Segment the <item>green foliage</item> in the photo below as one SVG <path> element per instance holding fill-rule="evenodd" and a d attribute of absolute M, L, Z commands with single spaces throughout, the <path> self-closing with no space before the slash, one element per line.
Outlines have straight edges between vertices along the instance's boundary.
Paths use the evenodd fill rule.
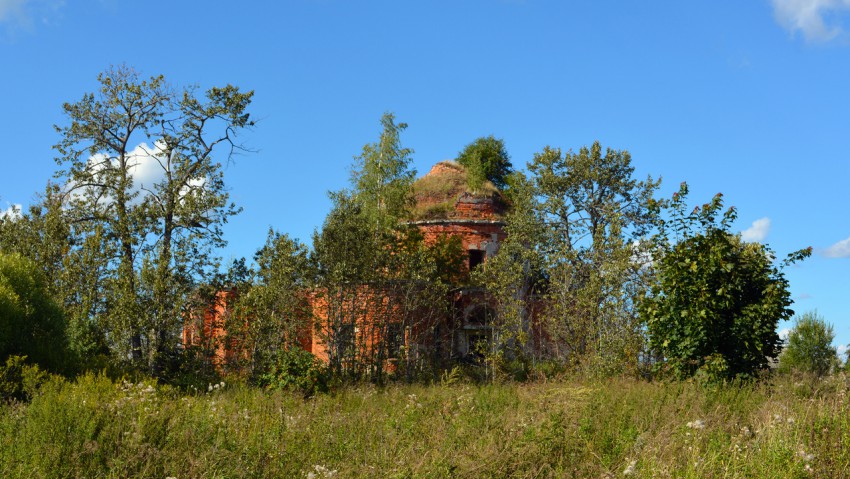
<path fill-rule="evenodd" d="M 266 372 L 260 375 L 257 382 L 262 387 L 272 389 L 279 389 L 295 391 L 303 394 L 307 397 L 311 396 L 318 392 L 328 392 L 329 377 L 326 365 L 312 354 L 298 347 L 278 351 L 276 357 Z"/>
<path fill-rule="evenodd" d="M 399 134 L 407 125 L 396 123 L 392 114 L 385 114 L 382 120 L 383 129 L 378 142 L 364 146 L 363 154 L 356 158 L 351 190 L 330 193 L 334 204 L 321 229 L 314 234 L 312 260 L 316 268 L 315 310 L 316 333 L 327 349 L 330 371 L 335 377 L 369 379 L 380 384 L 385 380 L 391 365 L 404 361 L 400 368 L 409 379 L 420 367 L 415 357 L 404 354 L 401 344 L 411 331 L 430 331 L 447 310 L 447 268 L 457 264 L 459 248 L 455 242 L 438 241 L 433 249 L 426 245 L 418 229 L 409 225 L 413 171 L 410 167 L 412 150 L 401 146 Z"/>
<path fill-rule="evenodd" d="M 839 362 L 836 349 L 832 344 L 834 338 L 833 327 L 815 312 L 807 312 L 800 316 L 795 318 L 795 324 L 789 333 L 786 346 L 780 356 L 780 369 L 787 372 L 792 370 L 811 373 L 818 377 L 828 374 L 833 368 L 837 368 Z"/>
<path fill-rule="evenodd" d="M 685 202 L 687 186 L 684 182 L 672 202 L 673 219 L 665 225 L 662 235 L 674 232 L 679 240 L 672 244 L 668 236 L 661 242 L 657 260 L 658 280 L 641 304 L 641 316 L 646 323 L 652 347 L 664 358 L 666 366 L 678 377 L 689 377 L 698 372 L 721 379 L 753 376 L 780 352 L 780 340 L 776 332 L 777 322 L 790 318 L 793 314 L 788 284 L 780 268 L 773 264 L 773 254 L 766 246 L 756 243 L 747 243 L 728 231 L 736 216 L 732 207 L 718 218 L 723 205 L 719 194 L 712 201 L 687 213 Z M 793 261 L 809 255 L 811 249 L 794 252 L 787 261 Z"/>
<path fill-rule="evenodd" d="M 66 371 L 71 361 L 67 353 L 67 341 L 64 316 L 62 310 L 49 295 L 46 282 L 41 271 L 35 263 L 20 256 L 0 253 L 0 358 L 6 358 L 13 355 L 28 356 L 31 361 L 53 371 Z"/>
<path fill-rule="evenodd" d="M 306 246 L 286 235 L 269 230 L 266 244 L 253 256 L 258 266 L 254 282 L 237 289 L 240 296 L 226 327 L 230 336 L 247 357 L 239 355 L 239 359 L 252 375 L 262 374 L 277 361 L 280 354 L 299 345 L 300 337 L 313 326 L 308 297 L 308 291 L 315 281 Z"/>
<path fill-rule="evenodd" d="M 455 206 L 461 195 L 468 193 L 481 197 L 492 197 L 500 193 L 497 187 L 489 181 L 485 180 L 473 190 L 469 185 L 470 171 L 454 162 L 445 161 L 440 163 L 444 171 L 437 175 L 427 175 L 416 180 L 413 184 L 413 191 L 416 202 L 412 212 L 415 219 L 420 220 L 443 219 L 451 218 L 455 212 Z"/>
<path fill-rule="evenodd" d="M 26 364 L 26 356 L 22 356 L 12 355 L 7 358 L 4 365 L 0 366 L 0 399 L 7 400 L 13 399 L 18 400 L 24 400 L 32 398 L 39 388 L 48 378 L 48 374 L 37 366 L 39 365 Z"/>
<path fill-rule="evenodd" d="M 31 261 L 33 265 L 41 271 L 46 291 L 65 312 L 69 351 L 76 359 L 67 361 L 69 367 L 74 363 L 83 368 L 97 367 L 108 353 L 108 349 L 104 332 L 92 318 L 91 313 L 101 294 L 98 279 L 106 262 L 95 236 L 82 241 L 76 236 L 75 229 L 63 212 L 63 193 L 57 185 L 49 183 L 45 190 L 29 208 L 17 217 L 8 216 L 0 219 L 0 251 L 18 254 Z"/>
<path fill-rule="evenodd" d="M 470 190 L 479 191 L 488 180 L 499 189 L 504 189 L 507 185 L 507 179 L 513 168 L 503 140 L 490 135 L 486 137 L 480 137 L 465 147 L 458 155 L 456 161 L 467 169 L 467 180 Z"/>
<path fill-rule="evenodd" d="M 254 92 L 243 93 L 235 86 L 213 87 L 200 97 L 193 88 L 175 89 L 161 75 L 145 79 L 130 67 L 113 67 L 98 76 L 98 92 L 86 94 L 79 101 L 62 105 L 68 118 L 67 125 L 55 127 L 61 138 L 55 147 L 60 156 L 55 161 L 66 168 L 56 175 L 64 181 L 59 208 L 71 228 L 67 254 L 71 277 L 62 293 L 73 306 L 72 324 L 79 325 L 79 346 L 89 354 L 98 354 L 104 338 L 114 358 L 131 358 L 133 365 L 158 374 L 175 351 L 183 309 L 197 282 L 205 281 L 219 265 L 211 249 L 225 245 L 221 226 L 240 210 L 230 202 L 217 152 L 223 149 L 228 154 L 245 149 L 236 141 L 238 132 L 253 125 L 247 112 Z M 133 175 L 143 160 L 159 168 L 152 184 L 143 184 Z"/>
<path fill-rule="evenodd" d="M 647 236 L 657 223 L 659 204 L 652 198 L 660 183 L 650 178 L 641 182 L 633 178 L 634 169 L 628 152 L 603 148 L 597 142 L 575 153 L 547 147 L 528 164 L 528 175 L 516 174 L 509 177 L 509 200 L 513 208 L 506 218 L 507 238 L 496 257 L 489 262 L 483 280 L 499 304 L 498 320 L 507 327 L 508 337 L 522 344 L 530 336 L 531 310 L 536 307 L 534 320 L 538 329 L 537 336 L 547 338 L 535 345 L 534 354 L 560 360 L 600 375 L 637 373 L 644 343 L 635 305 L 652 273 L 639 260 L 648 243 Z"/>
<path fill-rule="evenodd" d="M 418 247 L 422 248 L 424 264 L 422 266 L 423 271 L 428 266 L 428 280 L 447 285 L 459 285 L 468 281 L 468 271 L 466 267 L 467 253 L 463 248 L 463 244 L 460 236 L 438 235 L 430 245 L 419 244 Z"/>
<path fill-rule="evenodd" d="M 537 249 L 542 233 L 542 225 L 534 209 L 536 193 L 534 187 L 522 173 L 517 172 L 508 177 L 509 189 L 509 199 L 513 207 L 507 214 L 505 231 L 508 237 L 500 246 L 498 254 L 488 260 L 487 267 L 473 272 L 473 283 L 485 286 L 499 310 L 494 319 L 495 325 L 499 332 L 497 339 L 500 344 L 495 345 L 496 351 L 508 346 L 514 350 L 513 359 L 519 362 L 531 359 L 527 353 L 532 352 L 529 346 L 531 310 L 536 300 L 535 293 L 539 293 L 543 282 L 541 259 Z"/>
<path fill-rule="evenodd" d="M 378 142 L 365 145 L 360 156 L 356 157 L 351 180 L 358 201 L 362 206 L 365 214 L 369 216 L 373 222 L 379 222 L 382 228 L 393 228 L 395 222 L 408 216 L 412 200 L 411 186 L 416 173 L 411 167 L 413 149 L 401 146 L 400 135 L 407 127 L 407 123 L 396 123 L 394 115 L 388 112 L 381 117 L 382 130 Z"/>

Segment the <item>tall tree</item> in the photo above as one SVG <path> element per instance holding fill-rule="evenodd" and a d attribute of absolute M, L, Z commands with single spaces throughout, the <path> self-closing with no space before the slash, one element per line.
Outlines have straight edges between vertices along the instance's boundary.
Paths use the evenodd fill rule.
<path fill-rule="evenodd" d="M 414 170 L 410 167 L 412 150 L 401 145 L 400 134 L 407 126 L 396 122 L 392 114 L 386 113 L 381 120 L 382 129 L 378 141 L 364 146 L 362 154 L 356 158 L 350 189 L 330 194 L 334 204 L 321 230 L 314 235 L 314 260 L 317 266 L 319 287 L 316 298 L 321 336 L 327 347 L 331 371 L 336 374 L 368 378 L 382 383 L 388 361 L 398 361 L 402 355 L 402 344 L 415 333 L 426 329 L 437 316 L 435 312 L 446 304 L 445 284 L 441 279 L 449 276 L 439 266 L 457 263 L 459 248 L 441 241 L 434 249 L 427 246 L 415 226 L 409 225 Z M 409 354 L 404 364 L 411 365 Z"/>
<path fill-rule="evenodd" d="M 196 98 L 194 89 L 183 90 L 181 97 L 161 123 L 155 151 L 147 152 L 155 160 L 161 171 L 161 179 L 148 188 L 142 185 L 148 214 L 156 224 L 155 232 L 158 236 L 151 262 L 156 265 L 152 280 L 153 318 L 151 339 L 156 343 L 150 350 L 150 365 L 173 346 L 170 335 L 181 318 L 182 297 L 189 291 L 192 280 L 216 265 L 216 260 L 210 254 L 210 248 L 225 246 L 221 225 L 240 211 L 229 199 L 225 186 L 221 164 L 212 155 L 220 145 L 230 153 L 243 147 L 234 141 L 238 129 L 252 125 L 247 112 L 253 93 L 241 93 L 237 87 L 229 85 L 222 88 L 212 88 L 206 92 L 204 102 Z"/>
<path fill-rule="evenodd" d="M 589 148 L 583 146 L 578 153 L 563 153 L 558 149 L 546 148 L 531 161 L 529 169 L 541 200 L 536 206 L 544 226 L 542 253 L 549 282 L 546 300 L 551 309 L 546 317 L 554 333 L 566 346 L 566 352 L 576 360 L 589 358 L 593 361 L 615 359 L 619 362 L 634 363 L 639 345 L 636 333 L 639 328 L 634 303 L 633 289 L 640 286 L 642 272 L 641 265 L 634 261 L 634 245 L 640 245 L 654 224 L 658 208 L 653 196 L 661 181 L 649 178 L 641 182 L 633 178 L 634 170 L 629 152 L 602 148 L 598 141 Z"/>
<path fill-rule="evenodd" d="M 597 141 L 590 147 L 581 148 L 577 154 L 546 146 L 528 165 L 528 178 L 517 181 L 513 211 L 507 218 L 508 241 L 499 249 L 503 258 L 493 261 L 491 287 L 514 290 L 511 302 L 515 324 L 520 324 L 518 313 L 527 314 L 530 291 L 535 291 L 534 300 L 539 311 L 535 319 L 549 340 L 546 348 L 554 355 L 577 365 L 584 364 L 604 373 L 622 371 L 626 365 L 635 366 L 642 342 L 635 304 L 637 293 L 644 287 L 647 271 L 640 263 L 639 251 L 656 222 L 659 204 L 652 198 L 660 182 L 651 178 L 641 182 L 633 178 L 634 171 L 628 151 L 604 150 Z M 527 277 L 522 280 L 521 269 Z"/>
<path fill-rule="evenodd" d="M 505 218 L 506 239 L 499 247 L 498 253 L 488 261 L 486 268 L 479 268 L 473 274 L 473 283 L 483 285 L 489 292 L 497 311 L 492 323 L 497 332 L 491 345 L 491 353 L 497 354 L 502 351 L 510 351 L 514 357 L 523 360 L 526 366 L 540 358 L 545 348 L 533 330 L 532 319 L 534 307 L 545 281 L 542 271 L 542 258 L 538 245 L 543 233 L 543 225 L 536 209 L 536 190 L 530 180 L 522 172 L 516 172 L 508 177 L 507 200 L 511 207 Z"/>
<path fill-rule="evenodd" d="M 129 353 L 135 363 L 154 368 L 170 346 L 181 317 L 179 307 L 191 281 L 213 262 L 209 249 L 222 244 L 221 225 L 236 212 L 224 188 L 221 167 L 212 154 L 221 146 L 229 148 L 228 154 L 241 147 L 233 139 L 239 130 L 251 125 L 247 111 L 253 92 L 241 93 L 236 87 L 212 88 L 199 100 L 193 87 L 178 91 L 168 85 L 162 76 L 141 79 L 137 72 L 124 66 L 111 69 L 99 75 L 100 91 L 85 95 L 80 101 L 63 105 L 70 124 L 57 128 L 61 136 L 57 162 L 67 168 L 58 174 L 65 179 L 71 223 L 78 224 L 84 238 L 100 237 L 107 262 L 103 321 L 109 323 L 110 336 L 119 356 Z M 154 173 L 147 180 L 142 176 L 152 167 Z"/>
<path fill-rule="evenodd" d="M 351 180 L 352 188 L 357 200 L 362 206 L 364 214 L 368 215 L 379 228 L 388 229 L 396 229 L 399 220 L 406 219 L 413 200 L 411 187 L 416 173 L 411 167 L 413 150 L 401 145 L 400 135 L 407 127 L 406 123 L 396 123 L 394 115 L 388 112 L 381 117 L 382 130 L 378 142 L 366 144 L 360 155 L 356 157 Z"/>

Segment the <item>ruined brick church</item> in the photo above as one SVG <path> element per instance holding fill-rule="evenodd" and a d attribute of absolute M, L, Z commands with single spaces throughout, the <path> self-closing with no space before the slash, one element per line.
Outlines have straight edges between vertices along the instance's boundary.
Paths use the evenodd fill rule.
<path fill-rule="evenodd" d="M 466 169 L 452 161 L 444 161 L 434 165 L 426 175 L 416 180 L 413 186 L 415 201 L 413 225 L 420 230 L 426 244 L 432 244 L 441 236 L 458 237 L 466 254 L 465 273 L 484 263 L 498 251 L 500 243 L 505 239 L 504 216 L 507 206 L 498 190 L 489 181 L 474 194 L 468 190 Z M 462 359 L 474 354 L 475 345 L 491 339 L 494 311 L 481 288 L 459 287 L 450 292 L 451 310 L 431 325 L 427 334 L 412 331 L 384 332 L 398 337 L 411 350 L 425 351 L 454 359 Z M 223 318 L 237 291 L 222 291 L 217 294 L 215 303 L 203 313 L 203 330 L 199 328 L 199 322 L 187 322 L 182 339 L 184 346 L 195 345 L 204 337 L 224 337 Z M 329 356 L 329 346 L 315 328 L 306 328 L 299 334 L 298 345 L 326 362 Z M 326 306 L 320 301 L 312 301 L 311 306 L 316 325 L 321 324 L 328 314 Z M 218 358 L 225 359 L 237 353 L 223 344 L 217 344 L 215 354 Z M 368 341 L 389 340 L 385 338 L 373 338 Z M 354 328 L 350 334 L 358 334 L 359 328 Z M 369 321 L 368 314 L 362 321 Z M 375 295 L 373 291 L 364 294 Z"/>

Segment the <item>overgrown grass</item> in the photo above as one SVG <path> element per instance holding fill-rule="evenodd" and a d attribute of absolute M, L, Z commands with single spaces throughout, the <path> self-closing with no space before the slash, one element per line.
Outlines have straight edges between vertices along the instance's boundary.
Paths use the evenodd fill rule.
<path fill-rule="evenodd" d="M 707 387 L 692 383 L 651 383 L 631 380 L 579 381 L 478 386 L 467 384 L 351 388 L 305 400 L 299 395 L 224 384 L 192 395 L 149 383 L 114 383 L 105 377 L 89 375 L 72 382 L 53 379 L 29 402 L 0 406 L 0 477 L 316 477 L 464 477 L 665 477 L 688 478 L 733 477 L 850 477 L 850 381 L 845 375 L 799 382 L 784 377 L 754 385 Z"/>
<path fill-rule="evenodd" d="M 478 191 L 473 192 L 468 188 L 467 173 L 461 165 L 451 161 L 442 162 L 446 170 L 438 175 L 427 175 L 414 182 L 413 189 L 415 200 L 415 205 L 413 213 L 415 219 L 420 220 L 447 219 L 454 217 L 454 209 L 458 199 L 463 193 L 470 193 L 483 197 L 491 196 L 498 193 L 498 189 L 489 181 L 485 181 Z"/>

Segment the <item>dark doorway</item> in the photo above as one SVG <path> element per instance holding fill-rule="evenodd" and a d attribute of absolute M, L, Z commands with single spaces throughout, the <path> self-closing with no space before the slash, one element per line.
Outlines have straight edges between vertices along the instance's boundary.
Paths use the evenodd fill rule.
<path fill-rule="evenodd" d="M 468 250 L 469 256 L 469 270 L 472 271 L 476 267 L 484 262 L 484 251 L 480 250 Z"/>

